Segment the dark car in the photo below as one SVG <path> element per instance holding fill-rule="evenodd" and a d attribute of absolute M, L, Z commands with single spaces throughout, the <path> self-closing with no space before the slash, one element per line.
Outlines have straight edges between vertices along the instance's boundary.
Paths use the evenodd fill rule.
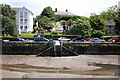
<path fill-rule="evenodd" d="M 118 37 L 114 37 L 110 39 L 109 38 L 108 42 L 119 42 L 119 38 Z"/>
<path fill-rule="evenodd" d="M 11 41 L 26 41 L 22 38 L 16 37 L 12 37 L 8 40 Z"/>
<path fill-rule="evenodd" d="M 84 41 L 84 37 L 79 36 L 73 39 L 71 40 L 74 41 Z"/>
<path fill-rule="evenodd" d="M 43 37 L 34 37 L 34 41 L 49 41 L 47 38 Z"/>

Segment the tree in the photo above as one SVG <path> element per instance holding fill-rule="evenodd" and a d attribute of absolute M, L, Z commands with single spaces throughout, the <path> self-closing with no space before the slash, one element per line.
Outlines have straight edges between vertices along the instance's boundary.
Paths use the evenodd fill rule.
<path fill-rule="evenodd" d="M 107 11 L 103 11 L 100 16 L 104 19 L 107 20 L 114 20 L 116 25 L 115 24 L 115 28 L 116 34 L 120 34 L 120 13 L 118 9 L 118 6 L 116 5 L 113 6 L 107 9 Z"/>
<path fill-rule="evenodd" d="M 45 16 L 43 16 L 39 21 L 40 28 L 41 26 L 42 28 L 48 30 L 49 32 L 51 28 L 52 29 L 55 25 L 54 21 L 51 21 L 51 19 Z"/>
<path fill-rule="evenodd" d="M 48 17 L 48 19 L 49 17 L 51 21 L 55 21 L 55 16 L 54 12 L 50 6 L 45 8 L 44 8 L 41 14 L 41 18 L 44 16 Z"/>
<path fill-rule="evenodd" d="M 101 36 L 103 36 L 105 34 L 105 31 L 106 31 L 106 26 L 104 22 L 100 17 L 99 15 L 95 15 L 95 16 L 90 16 L 90 24 L 92 26 L 93 29 L 93 32 L 94 32 L 93 34 L 95 35 L 96 32 L 99 32 L 102 31 L 103 32 Z M 98 31 L 96 31 L 97 29 Z M 99 30 L 101 30 L 99 31 Z M 95 31 L 95 32 L 94 32 Z M 104 34 L 103 33 L 104 33 Z M 96 34 L 97 35 L 97 34 Z M 96 37 L 97 37 L 97 36 Z M 98 36 L 99 37 L 99 36 Z"/>
<path fill-rule="evenodd" d="M 46 29 L 44 30 L 50 31 L 50 29 L 52 29 L 55 25 L 55 17 L 54 12 L 50 6 L 45 8 L 44 8 L 41 14 L 37 16 L 36 17 L 34 20 L 34 26 L 36 26 L 36 22 L 38 22 L 38 25 L 41 31 L 41 28 Z"/>
<path fill-rule="evenodd" d="M 69 26 L 73 25 L 73 21 L 74 20 L 70 19 L 68 21 L 68 26 Z"/>
<path fill-rule="evenodd" d="M 101 16 L 102 19 L 109 20 L 114 20 L 115 19 L 117 15 L 118 9 L 117 5 L 115 5 L 107 9 L 107 11 L 103 11 L 100 16 Z"/>
<path fill-rule="evenodd" d="M 90 16 L 90 25 L 92 26 L 93 30 L 102 30 L 104 33 L 106 29 L 106 26 L 103 20 L 101 20 L 103 19 L 99 17 L 101 16 L 96 15 L 94 16 Z"/>
<path fill-rule="evenodd" d="M 81 19 L 85 20 L 83 19 L 89 20 L 89 18 L 83 16 L 71 15 L 59 15 L 59 17 L 58 21 L 64 20 L 67 21 L 70 19 L 72 19 L 74 22 L 77 18 Z"/>
<path fill-rule="evenodd" d="M 80 19 L 76 19 L 75 24 L 74 22 L 73 26 L 69 31 L 70 34 L 75 35 L 87 36 L 91 36 L 91 33 L 92 29 L 90 24 L 89 21 L 84 19 L 85 20 Z"/>
<path fill-rule="evenodd" d="M 32 32 L 33 33 L 34 33 L 40 29 L 37 25 L 36 28 L 35 26 Z"/>
<path fill-rule="evenodd" d="M 94 37 L 99 37 L 99 38 L 104 35 L 104 34 L 105 33 L 100 30 L 94 30 L 91 36 Z"/>
<path fill-rule="evenodd" d="M 10 6 L 5 4 L 4 6 L 2 3 L 1 7 L 2 11 L 1 18 L 2 16 L 2 27 L 1 25 L 2 30 L 2 34 L 4 37 L 4 34 L 8 35 L 9 34 L 13 36 L 17 36 L 18 30 L 17 32 L 16 18 L 16 13 L 13 9 L 12 11 Z"/>
<path fill-rule="evenodd" d="M 66 22 L 67 21 L 63 20 L 61 21 L 61 25 L 63 25 L 63 34 L 65 32 L 66 28 L 65 24 L 66 26 Z"/>
<path fill-rule="evenodd" d="M 116 34 L 120 34 L 120 12 L 118 12 L 116 17 L 115 20 L 115 25 L 116 23 L 115 28 Z"/>

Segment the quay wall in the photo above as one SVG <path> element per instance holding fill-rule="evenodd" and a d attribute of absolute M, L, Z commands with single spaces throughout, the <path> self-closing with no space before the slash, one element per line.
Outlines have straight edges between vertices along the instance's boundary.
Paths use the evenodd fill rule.
<path fill-rule="evenodd" d="M 120 43 L 63 43 L 63 47 L 64 46 L 70 50 L 77 53 L 78 54 L 93 55 L 119 55 L 120 53 Z M 51 43 L 44 42 L 42 43 L 37 42 L 37 43 L 17 42 L 3 42 L 2 45 L 2 54 L 5 55 L 36 55 L 50 47 L 54 45 Z M 52 54 L 53 56 L 54 50 L 48 50 L 48 52 L 51 56 Z M 63 55 L 64 54 L 69 53 L 65 50 L 62 51 L 64 51 Z M 58 53 L 60 50 L 61 49 L 58 49 Z M 68 55 L 69 57 L 69 54 Z"/>

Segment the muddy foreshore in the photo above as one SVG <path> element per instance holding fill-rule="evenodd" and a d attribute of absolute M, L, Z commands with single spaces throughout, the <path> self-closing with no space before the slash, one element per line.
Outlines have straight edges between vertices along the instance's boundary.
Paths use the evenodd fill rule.
<path fill-rule="evenodd" d="M 103 68 L 100 66 L 92 65 L 88 65 L 88 63 L 94 63 L 114 65 L 119 65 L 118 62 L 118 55 L 81 55 L 77 56 L 63 57 L 36 57 L 36 55 L 2 55 L 0 56 L 2 59 L 2 66 L 3 64 L 2 71 L 2 77 L 5 78 L 10 78 L 19 77 L 19 78 L 25 75 L 26 73 L 29 78 L 33 77 L 32 78 L 38 77 L 36 78 L 66 78 L 64 77 L 71 78 L 75 78 L 90 77 L 88 78 L 104 76 L 105 77 L 109 76 L 109 78 L 113 77 L 117 77 L 116 72 L 117 71 L 117 68 L 116 67 L 112 66 L 113 70 L 109 69 L 107 71 L 109 73 L 106 73 L 106 70 L 100 70 Z M 92 74 L 94 73 L 90 72 L 94 70 L 98 70 L 96 73 L 99 71 L 101 75 L 94 75 Z M 86 76 L 83 74 L 87 74 Z M 15 76 L 12 76 L 13 75 Z"/>

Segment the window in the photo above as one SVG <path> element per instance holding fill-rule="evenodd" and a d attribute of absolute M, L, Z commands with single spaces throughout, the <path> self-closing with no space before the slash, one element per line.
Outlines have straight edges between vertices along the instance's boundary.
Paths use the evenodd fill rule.
<path fill-rule="evenodd" d="M 23 22 L 20 22 L 20 24 L 23 24 Z"/>
<path fill-rule="evenodd" d="M 20 29 L 23 30 L 23 26 L 20 26 Z"/>
<path fill-rule="evenodd" d="M 27 24 L 27 19 L 23 20 L 25 21 L 25 24 Z"/>
<path fill-rule="evenodd" d="M 27 22 L 27 19 L 24 20 Z"/>
<path fill-rule="evenodd" d="M 23 24 L 23 19 L 20 19 L 20 24 Z"/>
<path fill-rule="evenodd" d="M 20 12 L 20 17 L 23 17 L 23 12 Z"/>
<path fill-rule="evenodd" d="M 24 13 L 25 17 L 27 17 L 27 12 Z"/>
<path fill-rule="evenodd" d="M 23 15 L 23 12 L 20 12 L 20 15 Z"/>
<path fill-rule="evenodd" d="M 20 19 L 20 21 L 23 21 L 23 19 Z"/>
<path fill-rule="evenodd" d="M 25 26 L 25 30 L 27 30 L 27 26 Z"/>

